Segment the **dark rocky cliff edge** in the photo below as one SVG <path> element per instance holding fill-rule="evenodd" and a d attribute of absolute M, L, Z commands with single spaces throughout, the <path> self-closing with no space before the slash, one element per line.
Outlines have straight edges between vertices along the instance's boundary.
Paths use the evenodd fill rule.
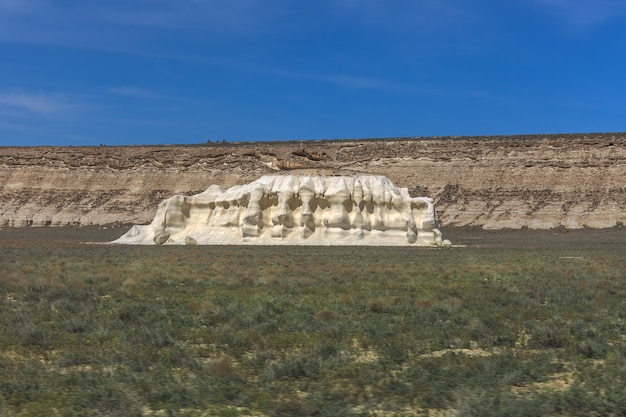
<path fill-rule="evenodd" d="M 433 197 L 442 226 L 476 226 L 489 229 L 611 228 L 626 223 L 626 133 L 486 137 L 441 137 L 254 143 L 233 143 L 174 146 L 78 147 L 0 147 L 0 227 L 127 224 L 150 222 L 160 201 L 175 194 L 193 195 L 217 183 L 224 188 L 253 181 L 262 175 L 272 173 L 339 175 L 366 173 L 388 176 L 398 187 L 407 187 L 413 196 Z"/>

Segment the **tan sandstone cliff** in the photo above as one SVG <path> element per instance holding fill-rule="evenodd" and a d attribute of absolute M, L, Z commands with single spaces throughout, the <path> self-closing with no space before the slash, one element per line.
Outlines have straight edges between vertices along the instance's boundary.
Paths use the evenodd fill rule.
<path fill-rule="evenodd" d="M 0 147 L 0 226 L 132 223 L 146 223 L 151 220 L 160 201 L 175 194 L 196 194 L 214 183 L 224 187 L 251 182 L 264 174 L 285 172 L 330 175 L 364 173 L 388 176 L 398 187 L 407 187 L 413 196 L 433 196 L 442 226 L 480 226 L 484 228 L 583 228 L 606 228 L 626 223 L 626 133 L 611 134 L 436 138 L 213 144 L 182 146 L 78 147 Z"/>

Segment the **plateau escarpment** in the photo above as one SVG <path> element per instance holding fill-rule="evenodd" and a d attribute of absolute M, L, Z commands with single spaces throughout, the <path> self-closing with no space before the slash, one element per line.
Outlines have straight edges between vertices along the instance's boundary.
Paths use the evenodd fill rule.
<path fill-rule="evenodd" d="M 353 176 L 357 174 L 384 175 L 399 187 L 407 187 L 412 197 L 422 196 L 433 197 L 441 226 L 477 226 L 489 229 L 508 228 L 605 228 L 623 224 L 626 216 L 626 134 L 612 134 L 437 138 L 418 138 L 256 143 L 229 143 L 181 146 L 77 147 L 0 147 L 0 226 L 82 225 L 120 223 L 150 223 L 161 201 L 176 194 L 189 195 L 201 193 L 212 183 L 225 188 L 254 181 L 264 175 L 282 172 L 297 175 Z"/>

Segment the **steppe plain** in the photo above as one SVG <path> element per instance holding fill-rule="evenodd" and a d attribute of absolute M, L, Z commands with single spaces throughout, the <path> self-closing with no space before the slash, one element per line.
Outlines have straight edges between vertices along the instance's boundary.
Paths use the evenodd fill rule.
<path fill-rule="evenodd" d="M 622 226 L 625 214 L 626 134 L 597 134 L 587 135 L 487 138 L 440 138 L 256 144 L 210 144 L 171 147 L 1 148 L 0 251 L 0 415 L 21 416 L 187 415 L 192 416 L 615 416 L 626 415 L 626 233 Z M 412 194 L 435 197 L 444 235 L 460 246 L 449 249 L 406 248 L 210 247 L 133 247 L 102 244 L 124 233 L 130 223 L 150 222 L 159 201 L 175 193 L 193 194 L 215 183 L 228 186 L 249 181 L 276 170 L 327 174 L 374 173 L 388 176 L 399 186 L 408 187 Z M 50 224 L 63 227 L 9 227 Z"/>

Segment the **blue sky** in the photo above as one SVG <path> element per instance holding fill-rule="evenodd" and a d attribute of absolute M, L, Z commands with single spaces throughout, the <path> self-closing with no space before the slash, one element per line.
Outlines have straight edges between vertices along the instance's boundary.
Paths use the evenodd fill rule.
<path fill-rule="evenodd" d="M 466 135 L 491 135 L 626 131 L 626 0 L 615 0 L 209 0 L 0 0 L 0 145 L 96 145 L 194 143 L 219 140 L 235 141 Z"/>

